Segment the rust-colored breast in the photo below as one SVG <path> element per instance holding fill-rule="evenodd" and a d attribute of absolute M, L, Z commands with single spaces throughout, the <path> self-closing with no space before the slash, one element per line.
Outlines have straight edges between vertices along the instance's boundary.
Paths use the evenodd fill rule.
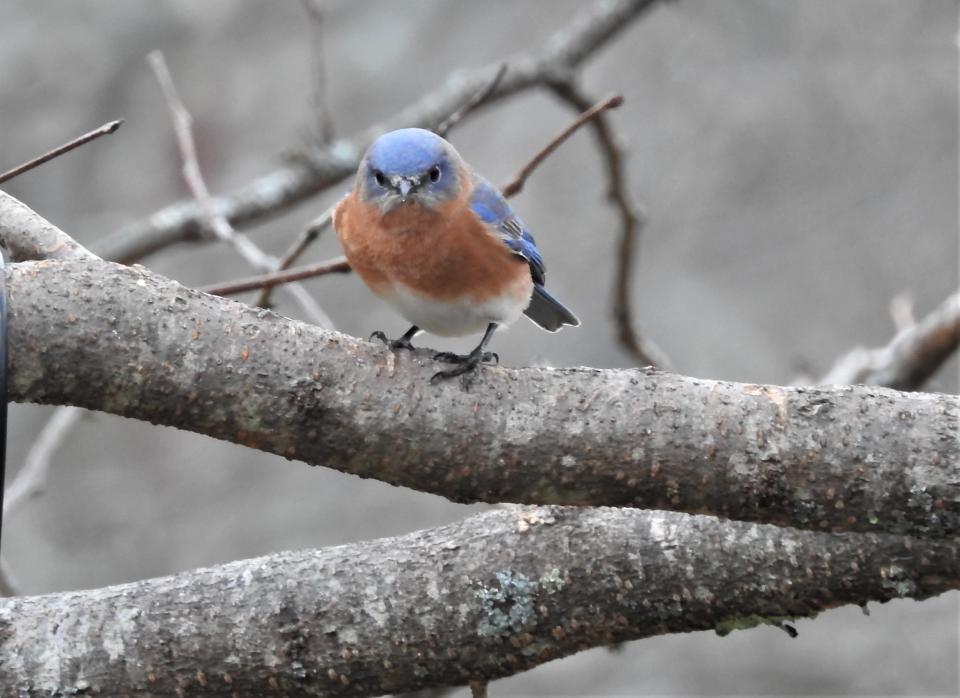
<path fill-rule="evenodd" d="M 364 204 L 354 191 L 341 201 L 334 213 L 334 226 L 350 264 L 375 293 L 384 294 L 395 284 L 400 283 L 414 291 L 437 300 L 455 300 L 465 298 L 481 301 L 510 292 L 529 274 L 527 263 L 510 252 L 497 236 L 489 230 L 471 211 L 467 202 L 467 192 L 456 199 L 431 210 L 415 205 L 401 205 L 383 217 L 377 207 Z"/>

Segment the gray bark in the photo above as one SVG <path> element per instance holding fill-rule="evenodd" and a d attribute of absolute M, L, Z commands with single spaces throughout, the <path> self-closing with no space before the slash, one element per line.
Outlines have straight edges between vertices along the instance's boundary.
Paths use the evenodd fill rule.
<path fill-rule="evenodd" d="M 957 540 L 919 541 L 890 535 L 826 534 L 662 512 L 628 510 L 520 507 L 482 514 L 456 524 L 400 537 L 316 551 L 287 552 L 158 579 L 94 590 L 0 601 L 0 695 L 57 696 L 99 692 L 113 696 L 206 696 L 315 695 L 368 696 L 503 677 L 586 648 L 664 633 L 712 629 L 722 632 L 814 614 L 839 605 L 904 597 L 923 598 L 960 586 L 960 551 Z"/>
<path fill-rule="evenodd" d="M 0 243 L 5 249 L 10 259 L 18 261 L 27 260 L 84 258 L 97 259 L 94 255 L 64 232 L 15 198 L 0 190 Z"/>
<path fill-rule="evenodd" d="M 705 380 L 647 370 L 485 368 L 468 389 L 456 380 L 435 386 L 428 379 L 439 367 L 425 350 L 393 353 L 382 347 L 189 289 L 146 270 L 78 259 L 11 265 L 8 276 L 11 398 L 20 401 L 75 405 L 199 432 L 270 452 L 466 502 L 602 505 L 680 510 L 804 528 L 899 533 L 931 538 L 956 536 L 960 528 L 960 441 L 957 431 L 960 404 L 955 396 L 900 392 L 874 387 L 791 388 Z"/>

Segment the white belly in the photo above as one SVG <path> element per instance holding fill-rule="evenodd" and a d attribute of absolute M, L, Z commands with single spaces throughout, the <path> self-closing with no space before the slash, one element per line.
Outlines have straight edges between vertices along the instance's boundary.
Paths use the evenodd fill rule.
<path fill-rule="evenodd" d="M 517 320 L 529 303 L 529 296 L 508 293 L 479 302 L 474 301 L 467 297 L 451 301 L 438 301 L 427 298 L 400 284 L 395 284 L 386 289 L 380 289 L 378 294 L 412 324 L 426 331 L 439 336 L 456 337 L 483 332 L 491 322 L 503 326 L 508 325 Z"/>

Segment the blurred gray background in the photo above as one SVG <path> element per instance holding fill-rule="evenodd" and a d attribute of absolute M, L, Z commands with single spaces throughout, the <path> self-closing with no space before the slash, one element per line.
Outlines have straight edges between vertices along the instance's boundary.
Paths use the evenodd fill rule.
<path fill-rule="evenodd" d="M 646 14 L 588 64 L 583 86 L 597 96 L 620 90 L 628 101 L 611 119 L 629 151 L 630 187 L 650 216 L 639 251 L 634 299 L 642 329 L 669 354 L 679 372 L 702 377 L 780 383 L 821 374 L 850 347 L 885 343 L 894 331 L 888 308 L 892 296 L 907 291 L 922 316 L 958 285 L 956 4 L 955 0 L 683 0 Z M 301 3 L 229 0 L 129 2 L 105 0 L 4 0 L 0 5 L 0 170 L 111 119 L 127 119 L 120 132 L 14 180 L 6 189 L 88 245 L 186 194 L 169 114 L 144 55 L 161 48 L 195 121 L 202 167 L 213 192 L 224 193 L 273 168 L 284 150 L 307 143 L 316 134 L 316 31 Z M 323 546 L 400 533 L 465 517 L 477 509 L 165 428 L 91 413 L 57 453 L 47 492 L 17 512 L 4 527 L 4 551 L 25 592 L 37 593 L 118 583 L 290 548 Z M 590 651 L 493 685 L 493 695 L 958 695 L 958 593 L 927 601 L 841 609 L 798 624 L 798 639 L 768 627 L 718 637 L 709 632 L 634 642 L 618 652 Z M 543 41 L 585 3 L 538 0 L 479 2 L 328 1 L 324 20 L 326 100 L 338 137 L 377 122 L 438 84 L 452 69 L 482 66 Z M 504 364 L 630 366 L 630 358 L 616 343 L 609 302 L 619 220 L 605 202 L 602 163 L 586 131 L 567 144 L 540 169 L 514 204 L 537 236 L 549 265 L 551 288 L 580 315 L 584 327 L 549 336 L 523 321 L 494 340 Z M 572 116 L 547 94 L 533 92 L 479 113 L 450 135 L 463 155 L 494 182 L 503 182 Z M 380 328 L 395 336 L 407 327 L 351 276 L 308 281 L 308 287 L 343 332 L 361 336 Z M 249 269 L 224 246 L 177 247 L 143 263 L 193 286 L 250 274 Z M 299 230 L 350 186 L 346 183 L 250 233 L 268 250 L 280 254 Z M 9 446 L 11 477 L 51 410 L 14 405 Z M 928 389 L 957 392 L 955 358 Z M 317 260 L 340 253 L 330 233 L 307 256 Z M 468 348 L 474 341 L 429 340 L 436 348 Z M 279 311 L 297 317 L 298 308 L 281 302 Z"/>

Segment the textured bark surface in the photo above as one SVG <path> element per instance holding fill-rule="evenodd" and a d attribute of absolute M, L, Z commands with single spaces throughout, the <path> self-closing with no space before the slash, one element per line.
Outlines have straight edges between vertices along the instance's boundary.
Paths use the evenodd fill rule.
<path fill-rule="evenodd" d="M 15 198 L 0 190 L 0 239 L 10 259 L 18 261 L 43 259 L 96 258 L 93 254 L 77 243 L 68 235 Z"/>
<path fill-rule="evenodd" d="M 484 368 L 468 390 L 458 381 L 433 386 L 428 379 L 438 368 L 427 351 L 393 353 L 382 347 L 189 289 L 146 270 L 93 261 L 52 261 L 12 265 L 9 271 L 11 398 L 21 401 L 75 405 L 191 430 L 292 458 L 465 501 L 608 505 L 676 510 L 806 528 L 904 533 L 922 537 L 956 536 L 960 528 L 960 471 L 957 397 L 865 387 L 791 388 L 713 381 L 642 370 Z"/>
<path fill-rule="evenodd" d="M 198 696 L 321 695 L 366 696 L 505 676 L 586 648 L 663 633 L 710 629 L 726 631 L 808 615 L 839 605 L 904 597 L 923 598 L 960 586 L 960 550 L 957 541 L 919 541 L 897 536 L 817 533 L 671 513 L 628 510 L 517 507 L 480 515 L 452 525 L 399 537 L 316 551 L 282 553 L 169 577 L 95 590 L 0 601 L 0 695 L 55 696 L 102 692 L 111 695 Z"/>

